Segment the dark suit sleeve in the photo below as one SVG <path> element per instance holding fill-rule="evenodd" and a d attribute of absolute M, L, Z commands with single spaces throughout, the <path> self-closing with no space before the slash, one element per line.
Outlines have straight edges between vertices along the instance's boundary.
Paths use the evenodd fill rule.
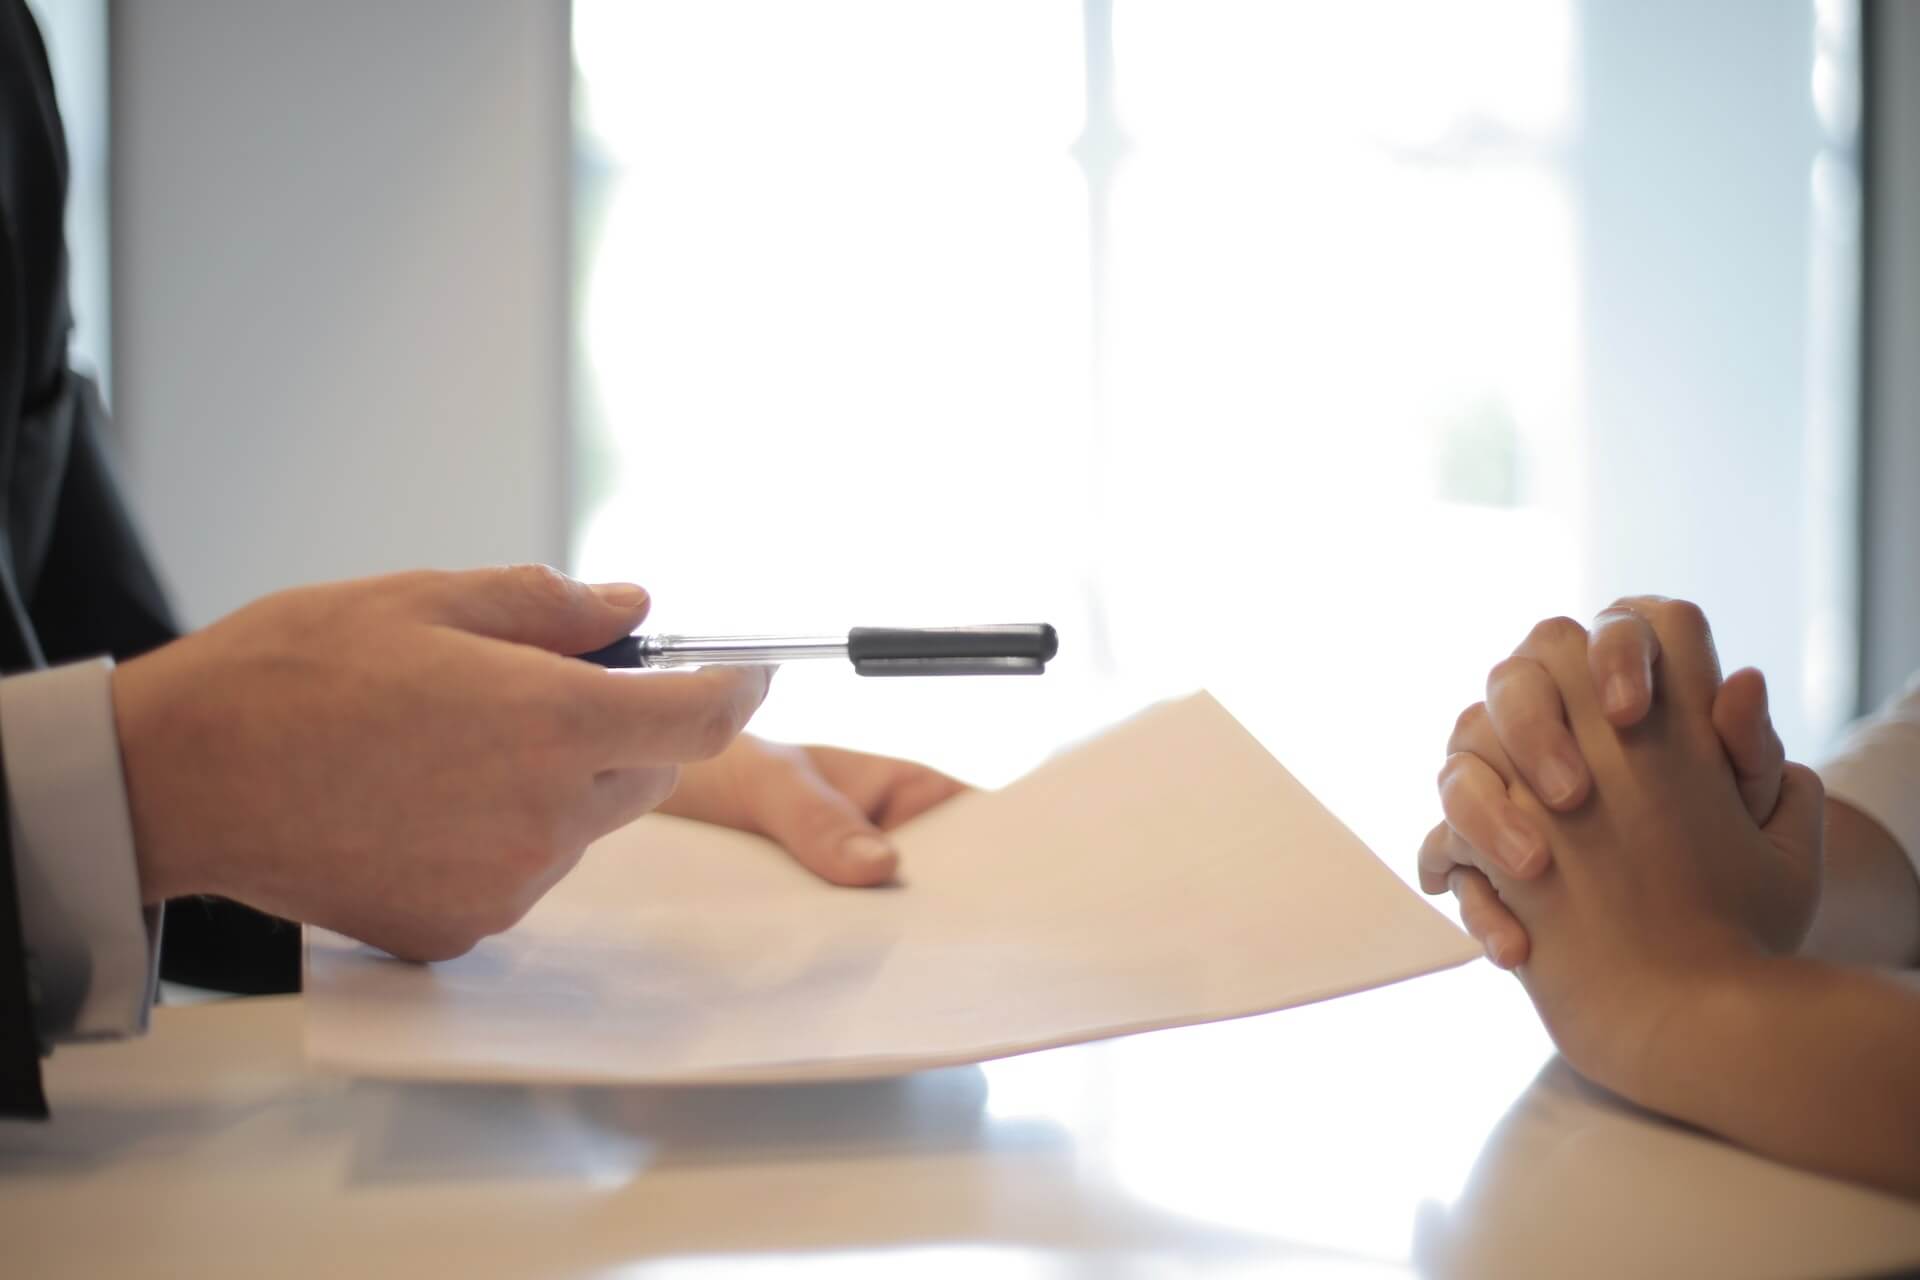
<path fill-rule="evenodd" d="M 58 501 L 50 506 L 43 555 L 20 557 L 40 567 L 27 604 L 47 664 L 53 665 L 107 653 L 124 662 L 177 637 L 178 632 L 161 586 L 124 503 L 102 437 L 106 419 L 92 381 L 68 374 L 64 403 L 67 453 Z M 15 545 L 33 536 L 38 530 L 15 531 Z"/>

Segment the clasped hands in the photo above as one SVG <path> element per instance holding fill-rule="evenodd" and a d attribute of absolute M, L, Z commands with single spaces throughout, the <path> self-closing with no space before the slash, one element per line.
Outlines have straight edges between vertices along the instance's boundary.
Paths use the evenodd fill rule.
<path fill-rule="evenodd" d="M 1726 983 L 1743 981 L 1765 957 L 1798 948 L 1814 916 L 1821 880 L 1822 788 L 1811 769 L 1787 762 L 1769 717 L 1765 681 L 1751 668 L 1722 679 L 1707 620 L 1692 603 L 1637 596 L 1616 602 L 1587 629 L 1564 617 L 1543 622 L 1489 676 L 1485 699 L 1459 716 L 1438 781 L 1445 820 L 1432 830 L 1419 853 L 1420 882 L 1427 893 L 1454 892 L 1466 926 L 1496 965 L 1516 971 L 1562 1052 L 1584 1075 L 1634 1097 L 1662 1029 Z"/>

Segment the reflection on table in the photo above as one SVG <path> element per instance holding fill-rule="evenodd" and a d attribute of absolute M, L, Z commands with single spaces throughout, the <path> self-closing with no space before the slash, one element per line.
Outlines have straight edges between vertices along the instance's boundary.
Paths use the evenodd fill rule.
<path fill-rule="evenodd" d="M 0 1128 L 0 1228 L 10 1275 L 400 1273 L 662 1277 L 910 1275 L 1118 1276 L 1174 1274 L 1315 1276 L 1768 1275 L 1864 1274 L 1920 1260 L 1920 1207 L 1788 1170 L 1640 1113 L 1590 1087 L 1557 1062 L 1510 979 L 1481 966 L 1261 1019 L 1163 1033 L 898 1079 L 792 1087 L 579 1089 L 401 1084 L 313 1075 L 302 1064 L 298 999 L 255 1000 L 161 1010 L 145 1042 L 62 1052 L 49 1064 L 55 1121 Z"/>

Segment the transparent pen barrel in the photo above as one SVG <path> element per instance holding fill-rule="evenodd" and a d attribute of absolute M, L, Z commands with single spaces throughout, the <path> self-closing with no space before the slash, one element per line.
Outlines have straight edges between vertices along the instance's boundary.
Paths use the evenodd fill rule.
<path fill-rule="evenodd" d="M 645 665 L 653 669 L 715 665 L 765 665 L 812 659 L 845 658 L 849 655 L 846 636 L 804 637 L 741 636 L 697 637 L 657 636 L 643 644 L 642 657 Z"/>

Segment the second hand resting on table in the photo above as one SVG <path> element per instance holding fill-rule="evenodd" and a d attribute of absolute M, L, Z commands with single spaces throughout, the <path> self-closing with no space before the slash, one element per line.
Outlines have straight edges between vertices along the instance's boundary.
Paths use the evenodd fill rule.
<path fill-rule="evenodd" d="M 1445 819 L 1421 849 L 1422 886 L 1458 895 L 1464 920 L 1497 964 L 1515 969 L 1560 1050 L 1581 1073 L 1628 1098 L 1787 1162 L 1920 1196 L 1920 992 L 1867 965 L 1911 964 L 1920 927 L 1920 892 L 1900 847 L 1866 816 L 1826 799 L 1812 771 L 1786 762 L 1767 717 L 1764 682 L 1751 670 L 1722 681 L 1709 630 L 1694 605 L 1648 597 L 1621 601 L 1588 631 L 1565 618 L 1542 623 L 1489 678 L 1487 699 L 1459 718 L 1440 780 Z"/>
<path fill-rule="evenodd" d="M 915 762 L 828 747 L 779 745 L 744 734 L 719 756 L 683 768 L 678 787 L 659 808 L 662 812 L 763 835 L 781 845 L 800 864 L 829 883 L 863 888 L 891 883 L 898 868 L 898 854 L 885 833 L 966 790 L 959 781 Z"/>

